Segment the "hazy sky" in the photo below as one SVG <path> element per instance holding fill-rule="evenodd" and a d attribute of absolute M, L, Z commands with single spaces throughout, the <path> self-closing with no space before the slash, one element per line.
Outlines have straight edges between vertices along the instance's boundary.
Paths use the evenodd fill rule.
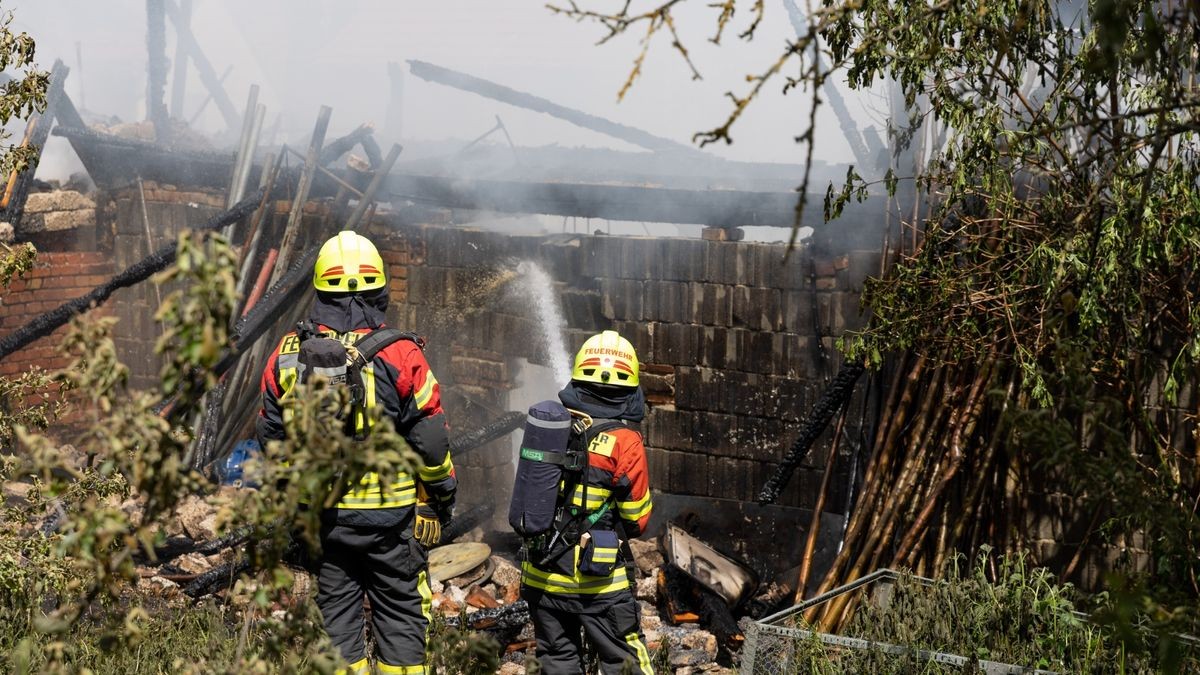
<path fill-rule="evenodd" d="M 781 0 L 767 0 L 767 16 L 753 43 L 735 37 L 749 17 L 739 15 L 720 48 L 709 44 L 717 16 L 706 0 L 692 0 L 678 11 L 678 22 L 704 80 L 692 81 L 687 66 L 659 35 L 637 84 L 622 103 L 615 98 L 637 53 L 643 29 L 602 46 L 594 45 L 604 32 L 598 24 L 578 23 L 552 13 L 539 0 L 441 0 L 420 3 L 390 0 L 194 0 L 193 30 L 217 72 L 235 67 L 225 85 L 240 112 L 251 84 L 261 84 L 269 126 L 279 113 L 288 141 L 306 141 L 321 103 L 334 108 L 331 134 L 341 134 L 368 120 L 383 126 L 388 94 L 387 62 L 420 59 L 476 75 L 687 144 L 695 132 L 721 124 L 730 109 L 724 91 L 746 91 L 745 75 L 765 69 L 792 32 Z M 90 110 L 131 120 L 144 115 L 146 4 L 140 0 L 7 0 L 1 7 L 14 12 L 14 28 L 31 33 L 37 39 L 39 63 L 47 69 L 59 57 L 72 68 L 67 91 Z M 536 113 L 525 111 L 406 75 L 404 138 L 472 138 L 491 128 L 500 113 L 517 145 L 586 145 L 634 149 L 619 142 Z M 796 92 L 783 98 L 779 81 L 734 128 L 735 144 L 712 151 L 734 159 L 780 162 L 802 162 L 801 148 L 791 141 L 807 120 L 807 96 Z M 817 156 L 831 162 L 849 161 L 847 147 L 828 106 L 823 106 Z M 191 68 L 185 109 L 189 118 L 206 93 Z M 874 99 L 865 96 L 848 98 L 851 110 L 866 119 Z M 215 132 L 222 124 L 212 106 L 198 125 Z M 168 56 L 174 56 L 174 32 L 168 25 Z M 76 42 L 82 51 L 82 69 L 77 69 Z"/>

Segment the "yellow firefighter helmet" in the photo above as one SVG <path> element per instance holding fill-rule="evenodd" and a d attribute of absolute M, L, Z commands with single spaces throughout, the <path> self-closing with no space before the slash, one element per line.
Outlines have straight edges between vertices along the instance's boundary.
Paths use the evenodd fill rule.
<path fill-rule="evenodd" d="M 639 362 L 635 351 L 630 342 L 621 336 L 615 331 L 607 330 L 588 339 L 576 354 L 572 375 L 572 380 L 630 387 L 637 387 L 639 383 Z"/>
<path fill-rule="evenodd" d="M 322 245 L 314 269 L 313 283 L 316 290 L 339 293 L 357 292 L 382 288 L 387 284 L 382 258 L 373 243 L 366 238 L 352 231 L 342 231 Z"/>

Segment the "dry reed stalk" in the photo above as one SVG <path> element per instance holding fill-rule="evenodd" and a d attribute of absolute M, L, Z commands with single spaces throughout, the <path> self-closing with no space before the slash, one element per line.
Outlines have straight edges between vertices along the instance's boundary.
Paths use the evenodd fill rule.
<path fill-rule="evenodd" d="M 924 497 L 924 505 L 897 548 L 893 566 L 911 565 L 917 542 L 924 534 L 934 510 L 939 504 L 939 499 L 959 470 L 965 457 L 962 445 L 964 437 L 969 438 L 973 432 L 985 399 L 982 395 L 985 385 L 990 381 L 994 368 L 989 365 L 974 377 L 974 383 L 962 409 L 952 425 L 953 431 L 950 435 L 950 458 L 930 493 Z"/>
<path fill-rule="evenodd" d="M 859 578 L 878 561 L 887 544 L 891 539 L 901 512 L 921 472 L 919 468 L 927 463 L 931 454 L 929 448 L 932 444 L 921 442 L 927 438 L 914 439 L 907 447 L 910 451 L 901 465 L 899 477 L 883 503 L 883 508 L 879 510 L 878 524 L 870 528 L 853 564 L 845 576 L 846 582 Z M 818 622 L 819 626 L 839 626 L 847 604 L 853 598 L 847 593 L 825 604 Z M 938 420 L 933 424 L 925 425 L 928 434 L 941 428 L 940 420 L 945 416 L 938 412 Z"/>
<path fill-rule="evenodd" d="M 832 589 L 839 581 L 841 568 L 848 563 L 856 542 L 862 535 L 863 529 L 870 517 L 876 510 L 876 502 L 884 497 L 885 481 L 876 477 L 887 472 L 891 461 L 890 455 L 894 446 L 885 441 L 893 435 L 892 429 L 900 430 L 901 411 L 907 410 L 915 397 L 918 385 L 927 363 L 925 356 L 919 356 L 910 371 L 905 376 L 898 370 L 893 387 L 893 393 L 890 399 L 892 407 L 883 411 L 880 417 L 883 421 L 877 434 L 875 449 L 864 472 L 863 492 L 853 510 L 843 540 L 843 544 L 816 592 L 820 594 Z M 812 623 L 819 608 L 811 608 L 805 615 L 805 620 Z M 886 439 L 882 445 L 879 441 L 880 437 Z M 902 376 L 904 385 L 899 387 Z"/>
<path fill-rule="evenodd" d="M 813 510 L 813 514 L 803 553 L 794 596 L 794 602 L 798 604 L 804 601 L 804 591 L 806 587 L 810 570 L 816 540 L 820 530 L 820 523 L 821 515 L 831 480 L 839 446 L 848 412 L 850 406 L 843 406 L 842 412 L 836 425 L 827 456 L 820 489 Z"/>

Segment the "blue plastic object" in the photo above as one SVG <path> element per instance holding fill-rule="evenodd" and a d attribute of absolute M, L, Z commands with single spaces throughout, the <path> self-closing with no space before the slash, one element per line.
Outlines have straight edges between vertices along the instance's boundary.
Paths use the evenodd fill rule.
<path fill-rule="evenodd" d="M 247 471 L 246 462 L 261 459 L 261 447 L 255 439 L 246 439 L 238 442 L 222 464 L 218 466 L 218 477 L 222 485 L 256 488 L 260 485 Z"/>

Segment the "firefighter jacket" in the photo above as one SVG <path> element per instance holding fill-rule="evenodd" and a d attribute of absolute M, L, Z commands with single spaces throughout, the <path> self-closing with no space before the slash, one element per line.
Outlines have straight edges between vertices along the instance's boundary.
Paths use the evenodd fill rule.
<path fill-rule="evenodd" d="M 603 576 L 592 576 L 580 571 L 578 562 L 583 552 L 579 546 L 564 555 L 575 557 L 574 574 L 565 574 L 542 568 L 526 560 L 522 566 L 522 585 L 540 592 L 544 599 L 579 612 L 578 604 L 598 605 L 629 592 L 632 574 L 628 568 L 633 564 L 625 540 L 641 535 L 646 528 L 652 508 L 645 451 L 640 433 L 629 425 L 597 433 L 588 444 L 588 465 L 585 478 L 571 489 L 565 482 L 562 489 L 570 489 L 570 494 L 560 494 L 560 501 L 571 506 L 583 507 L 586 513 L 595 513 L 608 503 L 607 511 L 590 527 L 589 532 L 609 530 L 617 531 L 622 540 L 621 555 L 614 551 L 617 563 L 610 574 Z"/>
<path fill-rule="evenodd" d="M 417 499 L 417 480 L 423 485 L 431 498 L 448 506 L 454 499 L 457 483 L 449 450 L 448 429 L 440 400 L 440 388 L 420 347 L 411 340 L 401 339 L 381 350 L 370 363 L 362 368 L 366 408 L 371 415 L 377 409 L 381 420 L 390 420 L 419 456 L 422 463 L 415 477 L 403 472 L 384 482 L 376 473 L 367 473 L 351 486 L 333 510 L 336 523 L 344 525 L 390 527 L 408 519 Z M 256 424 L 260 442 L 283 439 L 286 433 L 283 402 L 293 391 L 298 379 L 300 339 L 294 331 L 284 336 L 268 360 L 261 382 L 262 407 Z M 317 329 L 349 346 L 371 331 L 365 327 L 340 334 L 322 324 Z"/>

